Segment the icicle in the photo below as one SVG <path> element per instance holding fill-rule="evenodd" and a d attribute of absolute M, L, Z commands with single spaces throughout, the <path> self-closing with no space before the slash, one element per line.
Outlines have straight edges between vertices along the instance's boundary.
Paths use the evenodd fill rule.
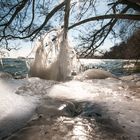
<path fill-rule="evenodd" d="M 3 62 L 1 57 L 0 59 L 0 63 L 3 69 Z"/>
<path fill-rule="evenodd" d="M 42 78 L 46 77 L 45 76 L 46 68 L 47 67 L 46 62 L 47 58 L 47 54 L 44 47 L 43 42 L 43 41 L 41 38 L 37 43 L 37 48 L 35 56 L 35 60 L 34 61 L 32 65 L 31 63 L 30 72 L 31 77 L 32 76 L 36 76 Z"/>
<path fill-rule="evenodd" d="M 3 69 L 4 64 L 3 66 L 2 56 L 3 57 L 4 57 L 4 53 L 0 52 L 0 63 Z"/>

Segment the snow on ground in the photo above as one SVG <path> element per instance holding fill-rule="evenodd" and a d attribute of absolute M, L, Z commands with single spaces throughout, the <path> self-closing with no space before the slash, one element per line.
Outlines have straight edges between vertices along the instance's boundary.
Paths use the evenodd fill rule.
<path fill-rule="evenodd" d="M 139 131 L 140 133 L 140 98 L 131 95 L 134 91 L 130 90 L 130 87 L 135 85 L 135 88 L 139 89 L 136 83 L 128 81 L 123 81 L 118 79 L 112 78 L 102 79 L 98 79 L 79 81 L 75 80 L 66 82 L 60 82 L 44 80 L 37 78 L 28 78 L 30 79 L 8 81 L 4 82 L 1 79 L 0 88 L 0 115 L 0 125 L 0 137 L 5 134 L 6 134 L 5 130 L 9 129 L 8 131 L 11 132 L 13 127 L 20 126 L 20 127 L 32 118 L 24 128 L 10 136 L 8 140 L 28 140 L 47 140 L 45 139 L 53 140 L 57 139 L 58 140 L 94 140 L 139 140 L 140 138 Z M 7 122 L 3 118 L 10 120 L 10 124 L 11 130 L 8 122 L 7 125 L 2 125 Z"/>
<path fill-rule="evenodd" d="M 4 80 L 0 79 L 0 139 L 8 135 L 12 132 L 24 126 L 26 122 L 30 119 L 35 108 L 35 106 L 32 102 L 33 99 L 20 96 L 20 95 L 15 94 L 16 89 L 20 86 L 23 85 L 24 81 L 18 80 L 8 79 L 10 80 Z"/>

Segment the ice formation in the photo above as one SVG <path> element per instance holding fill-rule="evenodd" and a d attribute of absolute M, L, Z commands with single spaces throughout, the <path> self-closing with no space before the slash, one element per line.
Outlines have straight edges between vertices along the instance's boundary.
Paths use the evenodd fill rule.
<path fill-rule="evenodd" d="M 74 79 L 80 79 L 78 80 L 82 79 L 80 80 L 91 79 L 105 79 L 109 77 L 118 78 L 116 76 L 109 72 L 101 69 L 89 69 L 85 71 L 74 77 Z"/>
<path fill-rule="evenodd" d="M 43 139 L 41 140 L 50 139 L 83 139 L 88 140 L 89 138 L 97 140 L 100 139 L 108 140 L 115 139 L 120 139 L 123 137 L 132 139 L 139 140 L 139 132 L 140 128 L 139 126 L 140 118 L 139 120 L 140 111 L 139 107 L 140 103 L 140 99 L 136 99 L 129 95 L 130 92 L 127 87 L 128 85 L 120 80 L 112 78 L 102 79 L 86 80 L 82 82 L 73 80 L 68 82 L 57 82 L 48 80 L 44 80 L 37 78 L 29 78 L 27 84 L 18 89 L 16 99 L 19 101 L 12 102 L 15 99 L 11 99 L 12 104 L 16 104 L 23 99 L 27 99 L 31 97 L 39 96 L 39 102 L 37 105 L 36 112 L 38 116 L 34 121 L 32 121 L 20 131 L 17 132 L 11 136 L 8 140 L 25 140 L 25 136 L 27 140 L 35 139 L 33 140 Z M 12 110 L 16 109 L 17 113 L 17 120 L 22 117 L 19 115 L 20 111 L 21 104 L 18 106 L 11 106 Z M 23 117 L 30 109 L 30 105 L 26 107 L 28 110 L 22 111 L 24 110 L 25 100 L 24 100 L 22 109 L 21 109 Z M 6 98 L 7 94 L 4 94 Z M 4 133 L 6 131 L 0 131 Z M 14 122 L 12 125 L 14 126 Z"/>
<path fill-rule="evenodd" d="M 23 80 L 21 83 L 20 80 L 16 81 L 11 79 L 7 80 L 0 79 L 0 139 L 5 137 L 6 136 L 10 135 L 11 133 L 23 127 L 30 119 L 35 109 L 35 106 L 33 102 L 31 101 L 35 100 L 31 97 L 30 98 L 24 97 L 20 95 L 18 95 L 14 93 L 17 89 L 17 88 L 23 84 Z"/>
<path fill-rule="evenodd" d="M 114 139 L 120 139 L 123 137 L 127 136 L 135 140 L 139 140 L 139 132 L 140 128 L 139 124 L 140 120 L 139 116 L 140 114 L 140 99 L 132 96 L 131 97 L 132 91 L 129 90 L 129 85 L 134 86 L 134 82 L 130 83 L 129 77 L 128 79 L 128 83 L 122 81 L 118 79 L 111 78 L 105 79 L 98 79 L 79 81 L 73 80 L 66 82 L 60 82 L 45 80 L 38 78 L 21 79 L 17 80 L 11 79 L 0 80 L 0 139 L 9 135 L 8 140 L 25 140 L 25 136 L 27 140 L 35 139 L 33 140 L 43 139 L 41 140 L 50 139 L 89 139 L 89 137 L 96 140 L 99 139 L 103 139 L 107 140 Z M 139 75 L 135 75 L 131 78 L 138 80 Z M 28 122 L 28 123 L 22 130 L 21 128 Z M 20 132 L 15 130 L 20 129 Z M 13 134 L 14 130 L 16 132 Z"/>
<path fill-rule="evenodd" d="M 75 50 L 71 47 L 67 39 L 64 38 L 63 31 L 62 29 L 58 29 L 60 30 L 56 31 L 56 40 L 53 42 L 51 38 L 47 32 L 40 40 L 39 39 L 36 46 L 35 47 L 37 48 L 35 56 L 35 59 L 30 69 L 30 75 L 33 77 L 39 77 L 45 79 L 53 80 L 62 81 L 68 80 L 72 75 L 73 70 L 74 71 L 77 73 L 78 73 L 80 65 L 77 59 Z M 46 49 L 45 48 L 46 44 L 48 45 Z"/>

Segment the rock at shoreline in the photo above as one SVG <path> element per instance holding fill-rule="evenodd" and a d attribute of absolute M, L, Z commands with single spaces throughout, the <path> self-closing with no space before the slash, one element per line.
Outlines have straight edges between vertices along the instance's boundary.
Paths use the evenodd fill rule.
<path fill-rule="evenodd" d="M 138 74 L 140 73 L 136 74 L 125 76 L 120 77 L 120 81 L 121 80 L 127 83 L 127 84 L 130 88 L 134 87 L 132 88 L 140 88 L 140 74 Z"/>
<path fill-rule="evenodd" d="M 6 72 L 0 72 L 0 78 L 3 79 L 12 79 L 13 78 L 12 75 Z"/>
<path fill-rule="evenodd" d="M 127 75 L 129 76 L 124 76 L 120 77 L 120 81 L 121 80 L 126 83 L 128 89 L 131 91 L 130 94 L 137 98 L 140 98 L 140 73 L 136 73 L 138 74 Z"/>
<path fill-rule="evenodd" d="M 126 76 L 124 76 L 120 77 L 121 80 L 126 81 L 132 81 L 136 82 L 140 81 L 140 73 L 136 74 L 134 74 Z"/>
<path fill-rule="evenodd" d="M 74 78 L 77 79 L 105 79 L 109 77 L 117 78 L 116 77 L 116 76 L 107 71 L 99 69 L 89 69 L 87 70 L 81 74 L 78 75 Z"/>

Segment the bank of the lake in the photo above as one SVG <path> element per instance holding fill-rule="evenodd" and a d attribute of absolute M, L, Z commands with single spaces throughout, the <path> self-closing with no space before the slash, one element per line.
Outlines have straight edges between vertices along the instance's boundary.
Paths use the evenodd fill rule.
<path fill-rule="evenodd" d="M 136 73 L 140 73 L 140 60 L 131 60 L 113 59 L 80 59 L 80 61 L 83 67 L 83 71 L 84 70 L 91 68 L 96 68 L 103 69 L 109 71 L 113 74 L 117 76 L 121 76 L 128 75 Z M 25 78 L 27 76 L 28 72 L 28 65 L 31 63 L 32 59 L 16 58 L 3 58 L 2 60 L 2 64 L 0 64 L 0 71 L 8 72 L 9 73 L 13 75 L 13 77 L 18 78 Z"/>

